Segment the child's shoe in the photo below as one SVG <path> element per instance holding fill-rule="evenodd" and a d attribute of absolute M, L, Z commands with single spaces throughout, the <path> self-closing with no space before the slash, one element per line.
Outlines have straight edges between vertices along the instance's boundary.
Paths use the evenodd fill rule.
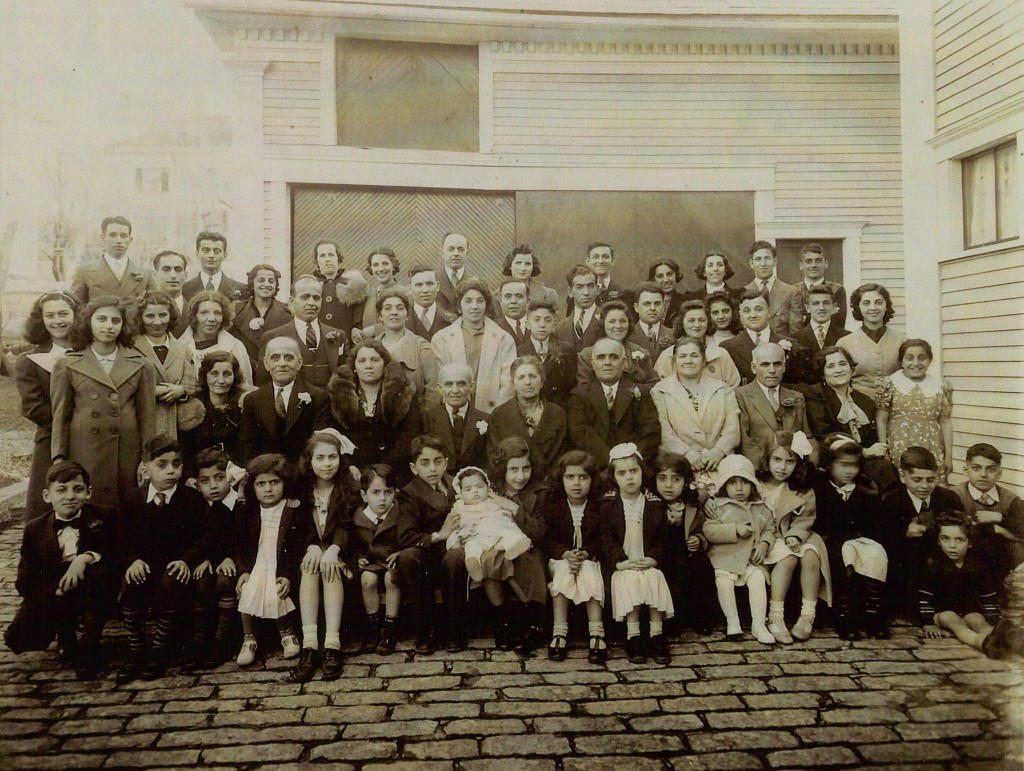
<path fill-rule="evenodd" d="M 243 667 L 251 665 L 254 661 L 257 648 L 257 642 L 255 637 L 246 636 L 243 640 L 240 651 L 237 656 L 236 661 L 237 665 Z"/>
<path fill-rule="evenodd" d="M 607 659 L 607 649 L 603 637 L 596 635 L 591 635 L 589 642 L 588 662 L 597 665 L 602 665 L 606 663 Z"/>
<path fill-rule="evenodd" d="M 396 620 L 393 618 L 385 618 L 381 628 L 378 644 L 376 648 L 376 652 L 381 655 L 389 655 L 394 653 L 396 645 Z"/>
<path fill-rule="evenodd" d="M 662 633 L 651 637 L 649 641 L 649 647 L 653 661 L 659 664 L 669 664 L 671 661 L 671 655 L 669 651 L 668 641 Z"/>
<path fill-rule="evenodd" d="M 626 646 L 627 657 L 630 663 L 641 664 L 646 662 L 646 657 L 644 653 L 642 639 L 640 635 L 627 639 Z"/>
<path fill-rule="evenodd" d="M 117 685 L 124 685 L 140 678 L 142 674 L 144 667 L 142 660 L 129 654 L 116 673 L 115 681 Z"/>
<path fill-rule="evenodd" d="M 366 615 L 364 622 L 363 638 L 360 646 L 359 653 L 370 653 L 375 651 L 380 639 L 381 614 L 379 610 L 375 613 Z"/>
<path fill-rule="evenodd" d="M 292 659 L 299 656 L 301 648 L 298 638 L 293 634 L 289 633 L 281 636 L 281 641 L 284 659 Z"/>
<path fill-rule="evenodd" d="M 554 635 L 548 647 L 548 659 L 552 661 L 565 661 L 567 654 L 567 640 L 565 636 L 561 635 Z"/>
<path fill-rule="evenodd" d="M 738 616 L 727 616 L 726 641 L 739 641 L 742 637 L 742 630 Z"/>
<path fill-rule="evenodd" d="M 811 637 L 813 629 L 813 619 L 807 616 L 801 615 L 791 630 L 791 636 L 797 640 L 804 641 Z"/>
<path fill-rule="evenodd" d="M 891 634 L 888 625 L 884 619 L 878 617 L 868 621 L 865 629 L 866 635 L 872 639 L 883 640 L 891 639 Z"/>
<path fill-rule="evenodd" d="M 325 648 L 322 655 L 322 679 L 326 681 L 331 681 L 336 680 L 340 677 L 343 667 L 343 659 L 339 649 L 331 648 Z"/>
<path fill-rule="evenodd" d="M 767 626 L 767 632 L 778 642 L 784 644 L 792 644 L 795 640 L 783 622 L 774 621 L 770 621 Z"/>
<path fill-rule="evenodd" d="M 836 621 L 836 632 L 839 638 L 846 641 L 854 641 L 862 639 L 863 636 L 860 630 L 854 626 L 848 618 L 840 616 Z"/>
<path fill-rule="evenodd" d="M 299 659 L 295 667 L 290 671 L 289 678 L 289 682 L 307 682 L 313 679 L 317 665 L 318 651 L 313 648 L 304 648 L 300 652 Z"/>
<path fill-rule="evenodd" d="M 498 616 L 495 629 L 495 649 L 502 651 L 511 651 L 513 647 L 511 624 L 509 607 L 509 603 L 505 602 L 500 606 L 495 609 Z"/>
<path fill-rule="evenodd" d="M 752 624 L 751 632 L 756 639 L 761 643 L 766 645 L 775 644 L 777 641 L 773 634 L 768 629 L 763 622 L 760 623 Z"/>

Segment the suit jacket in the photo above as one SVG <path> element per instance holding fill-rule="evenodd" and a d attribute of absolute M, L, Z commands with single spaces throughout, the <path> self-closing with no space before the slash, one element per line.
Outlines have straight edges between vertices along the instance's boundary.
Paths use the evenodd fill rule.
<path fill-rule="evenodd" d="M 494 321 L 485 318 L 478 370 L 475 374 L 476 384 L 475 407 L 484 412 L 489 413 L 512 396 L 510 367 L 516 356 L 515 344 L 512 336 L 503 331 Z M 439 368 L 448 363 L 468 364 L 462 330 L 461 321 L 452 324 L 435 335 L 431 343 Z"/>
<path fill-rule="evenodd" d="M 576 384 L 577 361 L 575 352 L 571 345 L 551 335 L 548 341 L 548 353 L 543 361 L 544 371 L 544 383 L 541 393 L 542 399 L 553 402 L 565 408 L 570 392 Z M 527 335 L 525 340 L 517 347 L 517 356 L 538 355 L 531 336 Z"/>
<path fill-rule="evenodd" d="M 70 292 L 83 306 L 96 297 L 104 295 L 114 295 L 127 302 L 135 300 L 143 295 L 146 291 L 159 289 L 155 277 L 151 269 L 129 258 L 125 272 L 119 282 L 103 256 L 97 260 L 80 264 L 73 275 Z"/>
<path fill-rule="evenodd" d="M 661 430 L 657 409 L 649 393 L 642 393 L 637 397 L 639 391 L 628 377 L 622 377 L 619 382 L 613 410 L 608 410 L 603 385 L 598 380 L 576 387 L 570 395 L 567 407 L 568 427 L 572 445 L 591 454 L 600 467 L 607 465 L 609 448 L 624 442 L 634 442 L 645 459 L 653 459 L 659 446 Z"/>
<path fill-rule="evenodd" d="M 563 496 L 547 499 L 541 506 L 541 515 L 547 525 L 543 539 L 537 545 L 546 559 L 561 560 L 565 552 L 574 548 L 574 529 L 568 504 Z M 581 548 L 587 551 L 592 561 L 600 561 L 602 550 L 602 523 L 600 506 L 596 500 L 588 500 L 585 506 L 581 528 L 582 543 Z"/>
<path fill-rule="evenodd" d="M 142 446 L 155 435 L 155 369 L 146 356 L 137 350 L 118 347 L 114 365 L 108 375 L 88 346 L 83 351 L 70 351 L 57 361 L 51 377 L 51 396 L 53 408 L 53 435 L 51 441 L 51 457 L 61 456 L 80 463 L 90 471 L 94 503 L 117 509 L 124 494 L 136 486 L 136 477 Z"/>
<path fill-rule="evenodd" d="M 523 336 L 518 335 L 513 327 L 509 324 L 499 308 L 499 311 L 493 319 L 497 325 L 512 337 L 517 349 L 523 342 L 525 337 L 529 337 L 529 332 L 526 318 L 522 318 Z"/>
<path fill-rule="evenodd" d="M 266 453 L 279 453 L 294 461 L 300 457 L 306 442 L 315 430 L 332 426 L 329 400 L 326 392 L 316 387 L 307 385 L 300 379 L 294 382 L 284 421 L 277 417 L 274 404 L 274 387 L 272 383 L 263 386 L 247 394 L 242 401 L 242 420 L 241 424 L 242 456 L 246 464 L 258 455 Z M 303 394 L 308 395 L 308 403 L 299 397 Z"/>
<path fill-rule="evenodd" d="M 677 289 L 665 298 L 664 325 L 670 330 L 673 328 L 681 305 L 687 298 L 688 293 L 682 292 Z"/>
<path fill-rule="evenodd" d="M 231 301 L 248 300 L 251 295 L 247 284 L 233 279 L 222 273 L 220 285 L 217 291 Z M 187 303 L 194 295 L 205 289 L 203 279 L 206 274 L 202 273 L 186 281 L 182 287 L 182 294 Z"/>
<path fill-rule="evenodd" d="M 236 310 L 229 330 L 231 334 L 242 342 L 246 349 L 250 360 L 254 364 L 259 364 L 262 341 L 266 331 L 276 329 L 289 323 L 293 318 L 290 310 L 281 302 L 273 300 L 258 329 L 253 329 L 249 324 L 255 319 L 260 318 L 260 314 L 251 300 L 247 300 L 235 306 Z"/>
<path fill-rule="evenodd" d="M 741 377 L 743 383 L 752 383 L 755 379 L 752 367 L 752 356 L 755 346 L 747 330 L 743 329 L 736 335 L 720 343 L 720 347 L 724 348 L 731 356 Z M 773 328 L 769 335 L 769 341 L 777 343 L 784 340 L 788 340 L 795 346 L 797 345 L 795 339 L 776 333 Z M 787 377 L 786 382 L 790 382 Z"/>
<path fill-rule="evenodd" d="M 488 420 L 488 415 L 470 405 L 467 410 L 460 450 L 456 452 L 453 434 L 453 429 L 445 404 L 433 407 L 424 413 L 425 432 L 438 437 L 444 445 L 449 461 L 449 467 L 454 469 L 478 463 L 486 455 L 487 433 L 479 431 L 478 424 Z"/>
<path fill-rule="evenodd" d="M 412 314 L 407 319 L 406 326 L 410 331 L 429 342 L 431 342 L 436 333 L 455 322 L 460 317 L 456 314 L 446 310 L 439 304 L 435 302 L 435 312 L 429 330 L 424 326 L 414 305 Z"/>
<path fill-rule="evenodd" d="M 457 297 L 456 289 L 453 285 L 446 270 L 443 265 L 435 271 L 438 284 L 438 294 L 436 300 L 438 306 L 448 312 L 457 316 L 460 315 L 460 306 Z M 465 265 L 463 271 L 463 281 L 471 275 Z"/>
<path fill-rule="evenodd" d="M 522 437 L 530 446 L 530 461 L 539 469 L 547 469 L 552 467 L 565 448 L 567 436 L 567 424 L 565 411 L 560 407 L 550 402 L 544 402 L 541 420 L 531 437 L 526 423 L 519 409 L 517 400 L 513 397 L 493 410 L 489 418 L 489 427 L 487 431 L 487 452 L 489 464 L 492 469 L 497 469 L 499 465 L 499 447 L 502 440 L 514 436 Z"/>
<path fill-rule="evenodd" d="M 802 347 L 815 354 L 823 348 L 819 345 L 811 323 L 807 321 L 801 330 L 794 335 L 794 340 Z M 825 338 L 825 347 L 836 345 L 837 341 L 850 333 L 842 326 L 842 322 L 838 320 L 838 314 L 836 314 L 830 323 Z"/>
<path fill-rule="evenodd" d="M 69 564 L 63 561 L 63 553 L 57 539 L 59 528 L 54 513 L 51 508 L 48 512 L 27 522 L 23 533 L 15 587 L 19 595 L 30 601 L 52 597 Z M 107 509 L 86 503 L 80 512 L 78 554 L 93 551 L 108 560 L 114 557 L 109 551 L 110 530 L 113 525 L 113 512 Z M 87 573 L 94 569 L 90 566 Z"/>
<path fill-rule="evenodd" d="M 662 352 L 672 346 L 676 338 L 672 331 L 670 326 L 663 322 L 658 329 L 657 342 L 652 342 L 642 330 L 638 322 L 635 326 L 632 333 L 627 340 L 642 347 L 650 353 L 652 361 L 656 361 Z"/>
<path fill-rule="evenodd" d="M 769 324 L 772 330 L 782 336 L 792 336 L 802 328 L 805 311 L 802 297 L 799 293 L 798 287 L 787 283 L 776 277 L 773 283 L 768 297 L 771 314 Z M 757 281 L 753 280 L 744 288 L 755 291 L 760 291 Z"/>
<path fill-rule="evenodd" d="M 553 332 L 552 337 L 562 341 L 572 347 L 574 351 L 578 352 L 593 345 L 603 334 L 603 328 L 596 311 L 588 325 L 584 330 L 582 338 L 577 338 L 574 327 L 572 315 L 558 322 Z"/>
<path fill-rule="evenodd" d="M 783 387 L 779 389 L 780 408 L 778 414 L 772 408 L 759 383 L 753 382 L 735 389 L 735 394 L 739 411 L 741 434 L 741 452 L 757 467 L 768 443 L 776 431 L 783 430 L 791 432 L 802 431 L 810 438 L 811 433 L 807 422 L 804 396 L 800 392 Z M 793 406 L 784 406 L 791 401 Z"/>
<path fill-rule="evenodd" d="M 415 547 L 428 548 L 432 545 L 431 533 L 439 531 L 455 500 L 451 476 L 446 474 L 443 478 L 444 493 L 437 491 L 417 476 L 403 487 L 400 494 L 409 505 L 401 507 L 398 525 L 398 543 L 403 548 Z"/>
<path fill-rule="evenodd" d="M 293 319 L 264 333 L 262 339 L 254 376 L 258 385 L 264 385 L 272 381 L 263 364 L 264 353 L 268 342 L 277 337 L 288 337 L 298 342 L 303 361 L 302 377 L 306 382 L 319 388 L 325 388 L 331 375 L 337 369 L 340 357 L 347 343 L 348 339 L 343 331 L 321 323 L 317 351 L 311 351 L 306 345 L 305 340 L 300 338 Z M 315 368 L 317 354 L 322 347 L 326 358 L 326 372 Z M 333 334 L 336 338 L 333 342 L 329 339 Z"/>
<path fill-rule="evenodd" d="M 832 318 L 832 325 L 841 328 L 845 326 L 847 319 L 847 295 L 844 285 L 826 280 L 824 283 L 832 292 L 836 307 L 836 311 Z M 802 280 L 796 285 L 800 298 L 798 302 L 803 311 L 803 324 L 808 325 L 810 316 L 806 313 L 807 287 Z"/>
<path fill-rule="evenodd" d="M 292 584 L 291 597 L 298 598 L 297 582 L 300 562 L 304 553 L 303 530 L 302 523 L 312 516 L 308 509 L 308 504 L 289 498 L 284 508 L 278 530 L 276 549 L 277 559 L 276 576 L 287 578 Z M 262 527 L 260 505 L 255 498 L 243 504 L 239 502 L 235 507 L 235 559 L 238 575 L 251 571 L 257 558 Z"/>
<path fill-rule="evenodd" d="M 625 524 L 624 511 L 620 495 L 617 490 L 610 490 L 599 499 L 602 528 L 602 570 L 610 578 L 615 573 L 615 564 L 626 559 L 624 548 Z M 646 491 L 641 493 L 645 499 L 643 519 L 643 540 L 644 556 L 655 559 L 660 570 L 666 557 L 664 549 L 668 527 L 664 502 L 656 495 Z"/>
<path fill-rule="evenodd" d="M 410 503 L 402 498 L 396 498 L 394 505 L 382 522 L 375 524 L 365 515 L 365 506 L 359 506 L 350 522 L 350 553 L 354 564 L 359 558 L 366 557 L 374 566 L 383 567 L 386 559 L 401 548 L 398 539 L 398 524 L 416 515 L 409 511 Z"/>
<path fill-rule="evenodd" d="M 623 285 L 616 281 L 610 279 L 607 288 L 598 294 L 595 304 L 599 309 L 604 303 L 614 299 L 620 299 L 626 302 L 629 307 L 632 307 L 632 293 Z M 571 294 L 568 294 L 566 304 L 566 317 L 572 318 L 574 311 L 574 302 Z"/>
<path fill-rule="evenodd" d="M 301 541 L 303 550 L 312 545 L 318 546 L 322 551 L 332 546 L 338 546 L 342 560 L 348 551 L 349 521 L 351 517 L 351 502 L 340 475 L 348 473 L 342 468 L 329 498 L 327 514 L 322 535 L 318 532 L 316 511 L 313 505 L 313 494 L 312 485 L 306 492 L 305 497 L 310 505 L 302 507 L 303 516 L 297 524 L 302 537 Z"/>
<path fill-rule="evenodd" d="M 118 546 L 117 555 L 121 562 L 122 571 L 139 558 L 149 565 L 152 575 L 163 571 L 168 563 L 175 560 L 182 560 L 194 569 L 206 556 L 208 531 L 200 518 L 207 505 L 201 494 L 196 490 L 180 482 L 171 499 L 161 507 L 147 501 L 149 484 L 134 488 L 128 495 L 121 511 L 118 524 Z"/>
<path fill-rule="evenodd" d="M 138 335 L 135 340 L 135 348 L 146 356 L 155 368 L 155 383 L 166 383 L 183 386 L 189 397 L 195 397 L 199 391 L 196 368 L 191 351 L 169 334 L 166 343 L 168 349 L 164 362 L 161 363 L 149 339 L 144 335 Z M 167 404 L 157 401 L 154 406 L 154 435 L 163 435 L 177 437 L 177 414 L 178 402 Z"/>

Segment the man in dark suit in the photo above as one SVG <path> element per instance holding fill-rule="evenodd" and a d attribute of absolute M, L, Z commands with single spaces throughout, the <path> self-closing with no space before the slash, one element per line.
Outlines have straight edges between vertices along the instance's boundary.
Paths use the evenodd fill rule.
<path fill-rule="evenodd" d="M 625 349 L 620 342 L 605 338 L 595 342 L 592 353 L 592 362 L 596 378 L 588 384 L 575 387 L 568 399 L 567 419 L 571 442 L 576 448 L 588 451 L 600 467 L 607 464 L 609 449 L 619 443 L 634 442 L 645 458 L 653 458 L 657 452 L 660 439 L 660 425 L 657 410 L 649 394 L 636 387 L 628 377 L 624 377 Z"/>
<path fill-rule="evenodd" d="M 97 260 L 79 265 L 73 275 L 70 293 L 84 306 L 94 297 L 113 294 L 129 304 L 149 290 L 157 289 L 156 278 L 149 268 L 130 259 L 126 254 L 132 240 L 132 227 L 130 222 L 122 216 L 106 217 L 101 224 L 101 232 L 104 245 L 104 254 Z"/>
<path fill-rule="evenodd" d="M 171 332 L 175 338 L 180 337 L 188 327 L 190 320 L 183 294 L 183 287 L 187 270 L 187 258 L 183 255 L 173 251 L 166 250 L 158 253 L 152 260 L 158 288 L 169 295 L 174 302 L 178 310 L 178 320 L 174 328 Z"/>
<path fill-rule="evenodd" d="M 467 277 L 465 261 L 468 255 L 468 239 L 460 233 L 450 232 L 445 235 L 442 242 L 441 253 L 444 269 L 437 274 L 439 288 L 437 298 L 438 305 L 447 311 L 457 315 L 461 313 L 456 289 L 463 279 Z"/>
<path fill-rule="evenodd" d="M 544 366 L 544 382 L 541 392 L 541 398 L 565 408 L 570 392 L 576 383 L 577 363 L 576 352 L 571 345 L 553 336 L 556 324 L 557 308 L 552 302 L 534 301 L 529 304 L 527 319 L 529 332 L 517 349 L 517 356 L 534 355 L 541 359 Z"/>
<path fill-rule="evenodd" d="M 434 268 L 421 264 L 412 266 L 409 271 L 409 282 L 413 303 L 413 312 L 409 317 L 406 325 L 409 330 L 426 340 L 431 341 L 435 333 L 453 323 L 458 317 L 457 313 L 448 312 L 437 303 L 439 288 L 437 272 Z"/>
<path fill-rule="evenodd" d="M 495 316 L 495 322 L 512 337 L 518 348 L 528 335 L 527 323 L 528 291 L 526 283 L 517 279 L 505 278 L 500 285 L 498 295 L 499 308 Z"/>
<path fill-rule="evenodd" d="M 438 377 L 438 386 L 444 403 L 425 412 L 425 431 L 439 438 L 444 446 L 446 455 L 452 468 L 459 468 L 469 465 L 479 465 L 486 457 L 486 437 L 487 415 L 473 406 L 471 401 L 475 385 L 472 369 L 466 364 L 451 363 L 441 366 Z"/>
<path fill-rule="evenodd" d="M 341 255 L 337 244 L 331 241 L 319 241 L 314 247 L 313 254 L 317 267 L 313 275 L 321 281 L 322 303 L 318 316 L 320 321 L 341 330 L 350 338 L 353 326 L 361 323 L 368 294 L 368 286 L 366 280 L 358 270 L 341 271 Z"/>
<path fill-rule="evenodd" d="M 805 401 L 802 393 L 780 386 L 785 369 L 785 353 L 782 347 L 774 343 L 761 343 L 753 351 L 753 364 L 756 380 L 735 390 L 739 413 L 741 432 L 741 452 L 757 467 L 767 446 L 777 431 L 802 432 L 809 438 L 811 434 L 806 415 Z"/>
<path fill-rule="evenodd" d="M 826 347 L 835 345 L 837 341 L 850 333 L 843 326 L 836 307 L 831 287 L 824 285 L 813 286 L 803 295 L 809 322 L 793 338 L 803 347 L 815 353 Z"/>
<path fill-rule="evenodd" d="M 222 272 L 222 265 L 227 257 L 227 246 L 226 239 L 222 234 L 211 231 L 201 231 L 196 238 L 196 254 L 201 269 L 199 275 L 187 281 L 183 288 L 183 294 L 186 301 L 199 292 L 205 290 L 216 291 L 229 298 L 232 302 L 249 298 L 248 284 L 230 278 Z"/>
<path fill-rule="evenodd" d="M 331 376 L 338 367 L 338 362 L 347 340 L 344 332 L 320 322 L 318 316 L 322 301 L 321 282 L 310 274 L 297 278 L 291 287 L 292 295 L 289 305 L 294 318 L 287 323 L 264 333 L 261 344 L 265 353 L 269 341 L 279 337 L 286 337 L 296 342 L 300 350 L 302 363 L 302 377 L 305 382 L 318 388 L 325 388 Z M 270 381 L 270 376 L 262 366 L 258 366 L 255 376 L 256 383 L 262 385 Z M 265 354 L 260 356 L 261 362 L 265 360 Z"/>
<path fill-rule="evenodd" d="M 568 273 L 566 279 L 569 291 L 570 312 L 568 316 L 556 325 L 554 334 L 556 338 L 568 344 L 577 352 L 592 345 L 599 337 L 603 336 L 603 327 L 597 315 L 597 288 L 596 277 L 592 269 L 582 264 L 576 264 Z"/>
<path fill-rule="evenodd" d="M 605 302 L 615 299 L 621 299 L 630 303 L 629 292 L 622 286 L 611 279 L 610 272 L 612 266 L 615 262 L 616 256 L 611 246 L 602 242 L 593 242 L 587 245 L 585 263 L 595 275 L 596 294 L 595 299 L 596 307 L 600 308 Z M 575 302 L 571 292 L 567 299 L 567 317 L 574 316 Z"/>
<path fill-rule="evenodd" d="M 797 287 L 781 280 L 776 276 L 777 258 L 776 246 L 766 241 L 755 241 L 749 248 L 750 266 L 754 273 L 754 279 L 744 289 L 762 292 L 768 300 L 771 314 L 770 323 L 772 330 L 782 336 L 792 336 L 803 326 L 804 310 Z"/>
<path fill-rule="evenodd" d="M 779 334 L 769 327 L 770 310 L 767 298 L 759 290 L 745 290 L 740 299 L 739 308 L 740 321 L 744 328 L 736 335 L 722 342 L 720 346 L 728 351 L 736 366 L 744 383 L 752 383 L 755 378 L 751 365 L 753 352 L 757 345 L 768 342 L 775 343 L 787 342 L 791 351 L 797 345 L 793 339 Z"/>
<path fill-rule="evenodd" d="M 844 286 L 838 283 L 825 280 L 824 275 L 828 265 L 828 260 L 823 246 L 817 243 L 808 243 L 801 248 L 799 256 L 799 268 L 804 278 L 796 287 L 801 296 L 799 302 L 805 309 L 803 323 L 807 324 L 810 317 L 807 307 L 809 290 L 815 287 L 825 287 L 831 290 L 834 303 L 834 316 L 832 320 L 834 325 L 840 328 L 845 326 L 847 318 L 847 294 Z"/>
<path fill-rule="evenodd" d="M 635 326 L 629 340 L 643 347 L 650 353 L 652 362 L 657 360 L 660 354 L 676 340 L 672 330 L 662 321 L 665 314 L 665 303 L 664 296 L 657 284 L 647 282 L 635 287 L 636 301 L 633 306 L 639 320 Z"/>
<path fill-rule="evenodd" d="M 298 342 L 290 337 L 280 336 L 269 340 L 264 348 L 263 369 L 269 373 L 271 382 L 246 395 L 242 402 L 241 439 L 243 459 L 247 463 L 255 456 L 265 453 L 281 453 L 293 461 L 299 458 L 307 440 L 315 430 L 332 426 L 328 394 L 322 390 L 298 379 L 302 360 Z"/>

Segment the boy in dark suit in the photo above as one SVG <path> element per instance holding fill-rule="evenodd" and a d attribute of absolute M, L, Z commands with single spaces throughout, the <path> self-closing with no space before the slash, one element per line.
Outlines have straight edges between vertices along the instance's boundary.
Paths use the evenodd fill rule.
<path fill-rule="evenodd" d="M 541 398 L 565 408 L 570 392 L 576 383 L 577 361 L 576 353 L 571 345 L 553 336 L 556 324 L 557 310 L 553 303 L 542 301 L 534 301 L 529 304 L 527 317 L 529 332 L 517 347 L 517 356 L 534 355 L 541 359 L 544 366 L 544 382 L 541 392 Z"/>
<path fill-rule="evenodd" d="M 187 598 L 187 589 L 193 570 L 201 561 L 206 549 L 201 514 L 206 504 L 198 490 L 179 484 L 183 467 L 181 445 L 165 436 L 157 436 L 145 444 L 143 456 L 145 470 L 150 481 L 129 494 L 122 510 L 118 530 L 118 553 L 126 568 L 119 599 L 128 635 L 128 654 L 117 675 L 118 685 L 140 678 L 155 679 L 163 676 L 170 659 L 171 639 L 179 609 Z M 151 611 L 155 617 L 156 629 L 147 663 L 146 619 Z"/>
<path fill-rule="evenodd" d="M 196 254 L 201 269 L 200 274 L 185 282 L 182 292 L 187 302 L 197 293 L 204 290 L 217 291 L 233 302 L 248 299 L 250 295 L 247 284 L 231 278 L 222 272 L 222 265 L 227 257 L 227 249 L 226 238 L 220 233 L 209 231 L 202 231 L 196 237 Z"/>
<path fill-rule="evenodd" d="M 901 611 L 913 611 L 916 598 L 912 595 L 911 577 L 920 575 L 927 558 L 934 555 L 937 541 L 935 526 L 936 519 L 949 515 L 963 517 L 963 506 L 957 495 L 946 488 L 938 487 L 938 465 L 935 457 L 927 448 L 912 446 L 903 452 L 899 460 L 900 481 L 882 496 L 879 508 L 883 518 L 880 540 L 889 558 L 890 577 L 886 582 L 894 587 Z"/>
<path fill-rule="evenodd" d="M 809 321 L 793 338 L 802 347 L 816 353 L 823 348 L 835 345 L 838 340 L 849 334 L 839 317 L 831 289 L 825 285 L 817 285 L 811 287 L 802 293 L 805 299 L 805 306 Z"/>
<path fill-rule="evenodd" d="M 444 454 L 454 468 L 481 462 L 486 456 L 487 439 L 486 435 L 487 415 L 473 406 L 471 401 L 475 384 L 472 370 L 466 364 L 451 363 L 441 367 L 438 378 L 443 403 L 425 412 L 425 432 L 436 436 L 444 447 Z"/>
<path fill-rule="evenodd" d="M 446 472 L 448 462 L 444 445 L 437 437 L 428 434 L 414 438 L 410 448 L 412 460 L 409 465 L 415 478 L 401 489 L 400 497 L 411 505 L 402 509 L 398 525 L 398 544 L 401 548 L 398 559 L 398 577 L 403 594 L 411 600 L 412 620 L 416 635 L 416 653 L 429 654 L 435 650 L 435 590 L 446 554 L 445 542 L 457 525 L 458 518 L 448 516 L 455 499 L 451 478 Z M 459 573 L 453 589 L 447 582 L 442 586 L 449 611 L 453 605 L 450 595 L 465 592 L 466 576 L 464 560 L 454 560 L 462 566 L 461 570 L 446 570 L 445 575 Z"/>
<path fill-rule="evenodd" d="M 569 292 L 567 317 L 557 324 L 554 331 L 554 336 L 573 347 L 576 352 L 592 345 L 599 337 L 603 336 L 603 328 L 597 312 L 598 307 L 596 303 L 598 295 L 597 281 L 594 271 L 586 265 L 577 264 L 570 269 L 566 277 Z"/>
<path fill-rule="evenodd" d="M 107 570 L 103 558 L 107 551 L 107 525 L 110 512 L 88 503 L 91 493 L 88 473 L 79 463 L 60 460 L 48 470 L 42 495 L 51 510 L 27 523 L 24 531 L 15 587 L 24 600 L 4 635 L 6 644 L 14 653 L 46 649 L 56 634 L 64 664 L 75 664 L 77 679 L 94 679 L 100 672 L 99 641 L 103 626 L 103 609 Z M 84 630 L 81 643 L 75 638 L 80 619 Z"/>

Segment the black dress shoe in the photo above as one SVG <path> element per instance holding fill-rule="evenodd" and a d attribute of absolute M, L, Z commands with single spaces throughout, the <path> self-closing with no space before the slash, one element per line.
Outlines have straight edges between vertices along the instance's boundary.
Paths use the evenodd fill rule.
<path fill-rule="evenodd" d="M 123 662 L 116 673 L 115 682 L 120 686 L 141 678 L 143 670 L 143 665 L 141 661 L 129 659 Z"/>
<path fill-rule="evenodd" d="M 626 651 L 629 662 L 636 664 L 641 664 L 646 662 L 646 657 L 644 653 L 642 637 L 640 635 L 627 639 L 626 646 Z"/>
<path fill-rule="evenodd" d="M 669 651 L 668 641 L 663 634 L 651 636 L 649 643 L 650 650 L 654 661 L 659 664 L 669 664 L 671 661 L 671 655 Z"/>
<path fill-rule="evenodd" d="M 422 655 L 429 655 L 435 652 L 435 647 L 432 635 L 429 630 L 417 635 L 415 642 L 415 653 Z"/>
<path fill-rule="evenodd" d="M 94 680 L 99 678 L 102 672 L 102 667 L 100 651 L 98 646 L 89 646 L 83 645 L 80 649 L 76 663 L 76 679 L 83 681 Z"/>
<path fill-rule="evenodd" d="M 557 635 L 553 637 L 551 644 L 548 647 L 548 659 L 552 661 L 564 661 L 567 656 L 567 641 L 565 636 Z M 556 644 L 560 641 L 560 645 Z"/>
<path fill-rule="evenodd" d="M 545 633 L 541 627 L 531 624 L 526 630 L 518 644 L 515 647 L 516 652 L 523 656 L 532 656 L 534 650 L 542 645 Z"/>
<path fill-rule="evenodd" d="M 330 681 L 336 680 L 340 677 L 343 667 L 343 658 L 340 650 L 332 648 L 325 648 L 322 655 L 322 676 L 323 680 Z"/>
<path fill-rule="evenodd" d="M 588 655 L 588 662 L 597 665 L 602 665 L 606 663 L 607 659 L 607 647 L 599 647 L 603 640 L 603 638 L 596 636 L 591 636 L 590 641 L 590 647 Z"/>
<path fill-rule="evenodd" d="M 394 653 L 396 645 L 396 623 L 394 619 L 385 619 L 381 626 L 379 641 L 375 652 L 381 655 L 389 655 Z"/>
<path fill-rule="evenodd" d="M 318 661 L 318 652 L 316 649 L 303 647 L 300 652 L 299 658 L 295 667 L 290 671 L 289 678 L 289 682 L 307 682 L 313 679 Z"/>

